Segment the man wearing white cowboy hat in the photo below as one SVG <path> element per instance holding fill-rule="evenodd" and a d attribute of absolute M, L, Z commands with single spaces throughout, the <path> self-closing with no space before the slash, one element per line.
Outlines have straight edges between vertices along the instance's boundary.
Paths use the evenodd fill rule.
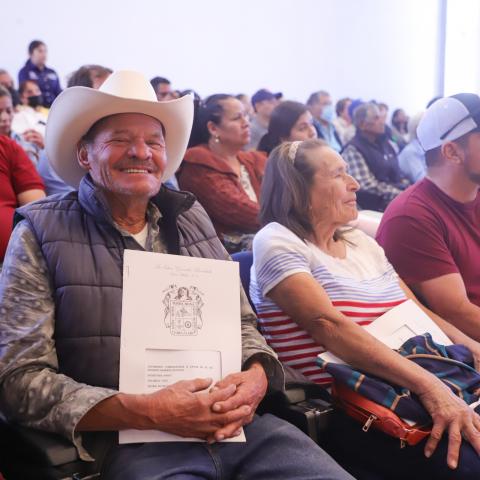
<path fill-rule="evenodd" d="M 123 394 L 118 391 L 123 250 L 131 249 L 224 259 L 228 258 L 204 210 L 189 193 L 171 191 L 160 184 L 174 173 L 183 158 L 194 114 L 190 96 L 169 102 L 158 102 L 148 81 L 140 74 L 125 71 L 112 74 L 99 91 L 75 86 L 61 93 L 51 108 L 46 134 L 47 154 L 55 171 L 63 180 L 79 190 L 60 196 L 53 196 L 17 211 L 20 220 L 10 240 L 0 281 L 0 411 L 10 419 L 32 427 L 63 434 L 75 444 L 82 459 L 90 462 L 93 454 L 102 465 L 102 479 L 218 478 L 220 470 L 223 478 L 302 479 L 351 478 L 312 441 L 295 428 L 269 415 L 254 418 L 254 412 L 267 387 L 283 388 L 283 372 L 274 355 L 256 329 L 256 319 L 242 290 L 243 371 L 225 378 L 207 393 L 211 381 L 203 379 L 179 382 L 154 394 L 142 395 Z M 203 438 L 207 443 L 159 443 L 118 445 L 111 433 L 125 428 L 158 429 L 183 436 Z M 235 435 L 244 424 L 248 443 L 211 444 Z"/>

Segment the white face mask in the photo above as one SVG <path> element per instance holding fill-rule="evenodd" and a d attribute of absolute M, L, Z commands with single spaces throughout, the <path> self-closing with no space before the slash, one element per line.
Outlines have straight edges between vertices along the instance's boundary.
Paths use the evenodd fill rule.
<path fill-rule="evenodd" d="M 321 117 L 322 119 L 328 122 L 331 122 L 333 119 L 334 113 L 333 106 L 334 105 L 330 104 L 323 107 Z"/>

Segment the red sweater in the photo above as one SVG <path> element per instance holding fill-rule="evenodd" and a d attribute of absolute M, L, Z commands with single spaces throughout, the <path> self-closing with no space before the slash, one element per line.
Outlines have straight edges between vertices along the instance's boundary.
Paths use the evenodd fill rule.
<path fill-rule="evenodd" d="M 259 204 L 251 200 L 241 185 L 237 175 L 224 159 L 212 153 L 206 145 L 200 145 L 187 150 L 180 171 L 177 175 L 180 187 L 184 190 L 194 193 L 209 215 L 218 233 L 255 233 L 260 227 L 258 218 Z M 237 155 L 238 160 L 247 169 L 253 189 L 259 200 L 260 196 L 261 183 L 265 169 L 266 157 L 264 153 L 252 151 L 246 152 L 240 151 Z"/>
<path fill-rule="evenodd" d="M 14 141 L 4 136 L 0 135 L 0 262 L 2 262 L 5 254 L 6 248 L 12 231 L 14 210 L 18 207 L 17 195 L 28 190 L 37 189 L 44 190 L 44 186 L 42 181 L 33 164 L 23 149 Z"/>

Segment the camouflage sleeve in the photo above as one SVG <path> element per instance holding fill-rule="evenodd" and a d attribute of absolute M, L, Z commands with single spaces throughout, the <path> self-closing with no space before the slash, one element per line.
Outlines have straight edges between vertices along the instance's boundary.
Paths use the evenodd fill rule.
<path fill-rule="evenodd" d="M 25 220 L 17 225 L 12 234 L 6 254 L 0 279 L 0 410 L 7 418 L 23 425 L 61 434 L 73 442 L 77 448 L 82 459 L 92 460 L 81 444 L 81 436 L 75 432 L 76 424 L 97 403 L 117 393 L 116 391 L 78 383 L 66 376 L 58 373 L 58 363 L 53 335 L 55 308 L 45 261 L 33 233 Z"/>
<path fill-rule="evenodd" d="M 267 345 L 266 341 L 257 328 L 257 319 L 251 307 L 247 297 L 241 286 L 241 317 L 242 321 L 241 325 L 242 337 L 242 361 L 243 369 L 247 369 L 252 362 L 257 361 L 261 363 L 267 375 L 270 390 L 284 390 L 285 376 L 283 368 L 274 351 Z"/>

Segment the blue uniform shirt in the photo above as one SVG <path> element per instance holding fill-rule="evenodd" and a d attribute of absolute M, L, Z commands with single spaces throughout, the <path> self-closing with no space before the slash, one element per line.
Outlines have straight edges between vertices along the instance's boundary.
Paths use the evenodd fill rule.
<path fill-rule="evenodd" d="M 42 70 L 35 65 L 29 59 L 19 72 L 18 77 L 19 85 L 26 80 L 33 80 L 38 84 L 43 96 L 43 105 L 48 108 L 50 107 L 54 100 L 62 91 L 57 73 L 52 69 L 45 66 Z"/>

